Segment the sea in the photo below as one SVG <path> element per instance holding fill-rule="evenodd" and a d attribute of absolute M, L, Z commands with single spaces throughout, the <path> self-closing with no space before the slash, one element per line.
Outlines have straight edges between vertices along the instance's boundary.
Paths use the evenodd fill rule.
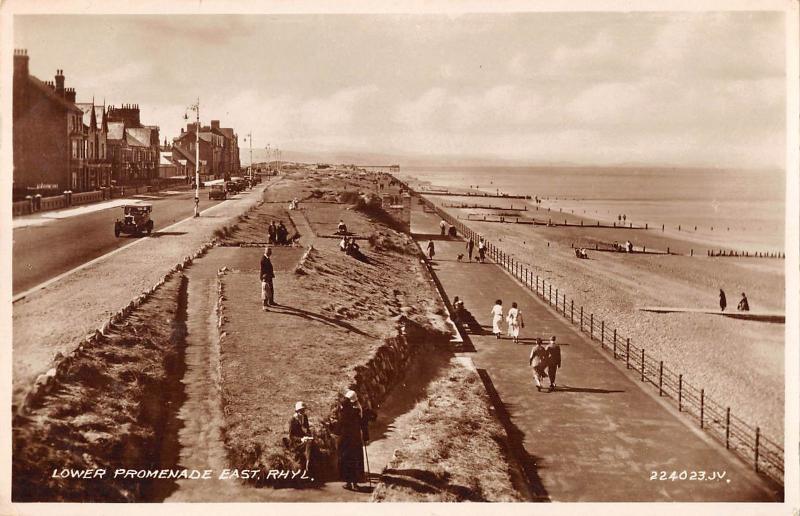
<path fill-rule="evenodd" d="M 660 229 L 663 224 L 669 235 L 692 241 L 705 242 L 722 249 L 769 252 L 784 251 L 785 225 L 785 174 L 783 170 L 741 170 L 719 169 L 623 167 L 454 167 L 401 167 L 399 176 L 414 179 L 437 187 L 466 189 L 496 194 L 527 195 L 541 199 L 541 206 L 556 208 L 602 222 L 614 222 L 624 215 L 626 222 Z"/>

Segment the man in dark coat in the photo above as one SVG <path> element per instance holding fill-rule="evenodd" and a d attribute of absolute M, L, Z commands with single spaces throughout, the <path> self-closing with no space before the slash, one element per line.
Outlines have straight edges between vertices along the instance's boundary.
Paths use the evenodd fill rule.
<path fill-rule="evenodd" d="M 276 227 L 274 221 L 272 221 L 268 226 L 268 243 L 271 244 L 275 244 L 276 240 Z"/>
<path fill-rule="evenodd" d="M 556 342 L 556 337 L 552 336 L 546 348 L 547 354 L 547 370 L 550 383 L 548 392 L 553 392 L 556 388 L 556 377 L 557 371 L 561 366 L 561 352 L 560 347 Z"/>
<path fill-rule="evenodd" d="M 466 244 L 467 253 L 469 258 L 470 263 L 471 262 L 474 249 L 474 242 L 471 236 L 469 238 Z"/>
<path fill-rule="evenodd" d="M 270 257 L 272 252 L 270 247 L 267 247 L 261 259 L 260 270 L 260 275 L 262 291 L 262 296 L 263 310 L 266 311 L 268 306 L 275 304 L 274 297 L 274 288 L 273 284 L 274 272 Z"/>
<path fill-rule="evenodd" d="M 338 448 L 339 470 L 341 478 L 345 482 L 344 489 L 359 490 L 358 482 L 364 480 L 364 455 L 363 448 L 369 442 L 368 425 L 368 419 L 358 401 L 357 395 L 354 391 L 348 390 L 338 409 L 338 417 L 340 437 Z"/>
<path fill-rule="evenodd" d="M 720 288 L 719 295 L 719 303 L 721 311 L 724 311 L 727 305 L 726 297 L 724 291 Z"/>

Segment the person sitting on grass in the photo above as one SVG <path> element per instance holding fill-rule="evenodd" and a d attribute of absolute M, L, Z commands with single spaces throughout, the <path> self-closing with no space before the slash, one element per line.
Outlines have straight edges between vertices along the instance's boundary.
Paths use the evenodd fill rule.
<path fill-rule="evenodd" d="M 748 299 L 747 299 L 745 294 L 743 291 L 742 296 L 742 297 L 737 306 L 737 310 L 742 311 L 748 311 L 750 310 L 749 305 Z"/>
<path fill-rule="evenodd" d="M 337 234 L 342 235 L 346 235 L 347 233 L 347 227 L 341 218 L 337 226 Z"/>
<path fill-rule="evenodd" d="M 340 251 L 345 252 L 347 252 L 348 241 L 348 237 L 343 237 L 340 242 L 339 247 Z"/>

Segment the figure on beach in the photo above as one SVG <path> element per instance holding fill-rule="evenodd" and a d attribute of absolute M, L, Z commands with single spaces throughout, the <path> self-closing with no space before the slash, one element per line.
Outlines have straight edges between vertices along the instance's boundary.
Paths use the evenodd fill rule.
<path fill-rule="evenodd" d="M 740 300 L 737 306 L 737 310 L 742 311 L 748 311 L 750 310 L 749 305 L 749 303 L 746 296 L 744 292 L 743 292 Z"/>
<path fill-rule="evenodd" d="M 472 261 L 472 257 L 474 249 L 474 241 L 471 236 L 468 238 L 466 245 L 467 252 L 469 259 L 470 263 Z"/>
<path fill-rule="evenodd" d="M 447 227 L 447 225 L 446 221 L 442 220 L 441 219 L 440 224 L 441 236 L 445 236 Z"/>
<path fill-rule="evenodd" d="M 369 441 L 368 422 L 375 417 L 370 411 L 364 410 L 358 400 L 357 393 L 348 389 L 338 407 L 337 414 L 338 428 L 340 437 L 338 445 L 339 470 L 341 478 L 345 483 L 343 487 L 346 489 L 359 490 L 358 482 L 364 481 L 364 447 Z"/>
<path fill-rule="evenodd" d="M 304 466 L 307 472 L 310 468 L 312 451 L 313 438 L 306 410 L 306 405 L 302 400 L 295 403 L 295 412 L 291 418 L 289 424 L 289 433 L 288 442 L 289 446 Z"/>
<path fill-rule="evenodd" d="M 584 248 L 575 248 L 575 254 L 577 258 L 582 259 L 588 259 L 588 255 L 586 249 Z"/>
<path fill-rule="evenodd" d="M 267 246 L 261 259 L 260 268 L 261 291 L 262 303 L 262 309 L 266 311 L 267 307 L 275 304 L 274 297 L 274 285 L 273 287 L 274 271 L 271 261 L 272 248 Z"/>
<path fill-rule="evenodd" d="M 485 259 L 486 245 L 485 240 L 481 236 L 478 243 L 479 261 L 484 264 Z"/>
<path fill-rule="evenodd" d="M 287 238 L 288 236 L 288 230 L 284 224 L 283 221 L 279 221 L 276 231 L 276 236 L 277 244 L 282 245 L 286 245 L 288 242 Z"/>
<path fill-rule="evenodd" d="M 516 302 L 512 302 L 512 307 L 507 314 L 506 319 L 508 326 L 508 334 L 512 336 L 513 343 L 517 344 L 519 341 L 520 328 L 524 328 L 524 322 L 521 311 L 520 311 Z"/>
<path fill-rule="evenodd" d="M 493 330 L 493 333 L 499 340 L 502 333 L 500 326 L 503 320 L 503 315 L 502 300 L 498 299 L 495 304 L 491 310 Z"/>
<path fill-rule="evenodd" d="M 430 240 L 428 244 L 427 243 L 427 248 L 429 259 L 431 260 L 434 258 L 435 254 L 435 246 L 433 240 Z"/>
<path fill-rule="evenodd" d="M 547 360 L 548 354 L 546 349 L 543 345 L 541 338 L 537 338 L 535 344 L 532 348 L 529 357 L 529 364 L 533 369 L 533 377 L 538 391 L 541 392 L 541 388 L 543 387 L 543 382 L 547 365 Z"/>
<path fill-rule="evenodd" d="M 719 302 L 720 310 L 724 312 L 725 309 L 727 305 L 726 297 L 724 291 L 720 288 L 719 295 Z"/>
<path fill-rule="evenodd" d="M 271 244 L 275 244 L 276 242 L 276 232 L 277 228 L 275 224 L 275 223 L 274 219 L 268 226 L 268 243 Z"/>
<path fill-rule="evenodd" d="M 547 353 L 547 369 L 550 385 L 548 391 L 551 392 L 556 389 L 556 380 L 557 370 L 561 367 L 562 363 L 560 346 L 556 342 L 556 337 L 552 335 L 550 341 L 546 347 Z"/>
<path fill-rule="evenodd" d="M 348 234 L 347 233 L 347 227 L 345 223 L 340 219 L 337 226 L 337 234 L 344 235 Z"/>

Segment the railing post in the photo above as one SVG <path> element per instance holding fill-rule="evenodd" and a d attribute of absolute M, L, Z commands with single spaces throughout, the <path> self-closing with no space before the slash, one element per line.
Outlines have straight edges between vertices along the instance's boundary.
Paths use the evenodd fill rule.
<path fill-rule="evenodd" d="M 556 311 L 557 312 L 558 312 L 558 308 L 559 292 L 558 288 L 556 288 L 556 297 L 555 295 L 556 301 L 555 305 Z"/>
<path fill-rule="evenodd" d="M 548 287 L 548 301 L 551 306 L 552 304 L 552 285 L 551 283 Z"/>
<path fill-rule="evenodd" d="M 678 391 L 678 407 L 680 413 L 682 410 L 682 374 L 679 374 Z"/>
<path fill-rule="evenodd" d="M 755 457 L 754 465 L 755 467 L 755 471 L 758 472 L 759 470 L 759 455 L 760 433 L 760 427 L 756 427 L 755 445 L 754 449 Z"/>
<path fill-rule="evenodd" d="M 590 314 L 590 340 L 593 340 L 593 314 L 594 313 Z"/>
<path fill-rule="evenodd" d="M 566 296 L 567 295 L 563 294 L 562 305 L 562 315 L 566 316 Z"/>
<path fill-rule="evenodd" d="M 601 321 L 601 348 L 604 348 L 604 321 L 605 320 Z"/>
<path fill-rule="evenodd" d="M 730 407 L 727 407 L 726 412 L 726 430 L 725 435 L 726 449 L 729 449 L 730 429 Z"/>
<path fill-rule="evenodd" d="M 700 429 L 704 428 L 704 389 L 701 389 L 700 400 Z"/>
<path fill-rule="evenodd" d="M 645 380 L 645 351 L 642 347 L 641 354 L 641 381 L 644 382 Z"/>
<path fill-rule="evenodd" d="M 617 331 L 618 330 L 614 329 L 613 334 L 613 356 L 615 360 L 617 357 Z"/>
<path fill-rule="evenodd" d="M 583 332 L 583 323 L 584 319 L 583 308 L 581 305 L 580 310 L 580 331 Z"/>
<path fill-rule="evenodd" d="M 626 369 L 630 369 L 630 338 L 626 338 Z"/>
<path fill-rule="evenodd" d="M 574 300 L 571 300 L 570 305 L 570 320 L 571 324 L 574 324 Z"/>
<path fill-rule="evenodd" d="M 536 282 L 535 284 L 536 288 L 535 290 L 536 292 L 538 296 L 539 286 L 539 277 L 537 274 L 535 280 Z"/>
<path fill-rule="evenodd" d="M 663 360 L 659 362 L 659 396 L 660 398 L 663 394 Z"/>

